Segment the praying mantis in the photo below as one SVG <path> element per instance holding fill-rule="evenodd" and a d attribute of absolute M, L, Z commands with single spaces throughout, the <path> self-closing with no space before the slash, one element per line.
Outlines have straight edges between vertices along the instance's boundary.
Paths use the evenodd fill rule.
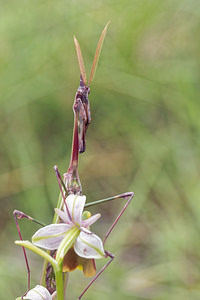
<path fill-rule="evenodd" d="M 74 36 L 74 41 L 76 49 L 80 71 L 80 84 L 77 90 L 73 106 L 74 118 L 74 122 L 72 146 L 71 157 L 68 170 L 62 177 L 57 166 L 53 166 L 56 175 L 60 191 L 55 216 L 54 214 L 53 224 L 47 226 L 41 222 L 17 210 L 13 212 L 20 240 L 15 243 L 22 246 L 28 273 L 28 288 L 26 293 L 20 299 L 26 298 L 27 293 L 30 291 L 30 269 L 26 252 L 25 247 L 40 255 L 46 259 L 43 269 L 40 284 L 47 287 L 48 296 L 60 300 L 64 300 L 64 285 L 65 277 L 62 272 L 68 272 L 80 267 L 82 267 L 85 275 L 93 278 L 78 298 L 80 300 L 89 288 L 109 265 L 114 260 L 114 255 L 105 249 L 105 243 L 114 228 L 134 196 L 134 192 L 129 192 L 88 203 L 85 203 L 85 196 L 82 195 L 82 188 L 78 173 L 78 162 L 79 154 L 84 153 L 86 149 L 86 133 L 91 120 L 89 100 L 88 96 L 90 92 L 89 85 L 94 78 L 100 54 L 109 22 L 103 30 L 98 43 L 88 83 L 88 85 L 81 49 L 77 40 Z M 90 213 L 83 210 L 89 207 L 117 199 L 125 199 L 126 203 L 114 222 L 104 237 L 103 242 L 94 234 L 88 230 L 88 225 L 93 223 L 100 215 L 98 214 L 91 217 Z M 36 244 L 34 245 L 29 242 L 23 241 L 18 221 L 20 218 L 26 218 L 42 226 L 34 235 L 31 240 Z M 46 234 L 51 230 L 56 230 L 61 227 L 68 228 L 58 246 L 56 241 L 60 238 L 61 232 L 51 235 Z M 96 275 L 96 269 L 94 259 L 101 258 L 109 259 L 102 268 Z M 47 248 L 43 245 L 48 241 L 52 241 L 53 246 Z M 39 246 L 52 251 L 45 252 L 35 246 Z M 84 235 L 86 240 L 81 241 Z M 40 245 L 42 240 L 43 246 Z"/>

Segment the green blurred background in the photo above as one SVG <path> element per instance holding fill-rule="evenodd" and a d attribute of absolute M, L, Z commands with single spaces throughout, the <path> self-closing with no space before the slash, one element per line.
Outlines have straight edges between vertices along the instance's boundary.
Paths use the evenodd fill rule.
<path fill-rule="evenodd" d="M 24 259 L 20 247 L 13 245 L 18 236 L 12 213 L 14 209 L 21 210 L 48 224 L 51 222 L 59 191 L 57 182 L 52 168 L 56 163 L 62 173 L 66 172 L 70 157 L 73 120 L 72 105 L 79 82 L 79 71 L 73 39 L 74 33 L 81 46 L 88 76 L 99 36 L 106 23 L 111 19 L 95 79 L 91 86 L 90 102 L 93 120 L 87 134 L 87 152 L 79 158 L 79 172 L 84 192 L 87 196 L 87 202 L 129 191 L 135 191 L 135 197 L 105 246 L 116 255 L 115 261 L 86 294 L 85 299 L 116 299 L 191 300 L 200 299 L 200 238 L 200 204 L 199 199 L 200 159 L 199 140 L 200 128 L 199 104 L 200 9 L 199 0 L 107 0 L 91 1 L 9 0 L 1 1 L 0 18 L 0 115 L 1 119 L 0 130 L 1 137 L 0 158 L 1 167 L 0 184 L 0 299 L 13 299 L 25 292 L 27 277 Z M 92 212 L 100 211 L 103 216 L 92 229 L 102 237 L 124 204 L 119 200 L 93 208 Z M 76 299 L 88 282 L 79 270 L 70 275 L 67 299 Z M 32 274 L 32 288 L 37 283 L 41 270 L 41 259 L 28 251 Z M 23 219 L 20 223 L 24 239 L 30 239 L 38 227 Z M 98 267 L 102 266 L 104 262 L 100 260 Z"/>

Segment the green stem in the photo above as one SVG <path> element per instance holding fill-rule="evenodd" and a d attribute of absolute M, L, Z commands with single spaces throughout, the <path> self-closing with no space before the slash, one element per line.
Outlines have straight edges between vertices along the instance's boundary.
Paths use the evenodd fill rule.
<path fill-rule="evenodd" d="M 58 269 L 54 269 L 56 282 L 57 299 L 58 300 L 64 300 L 64 296 L 63 283 L 62 265 L 60 265 Z"/>
<path fill-rule="evenodd" d="M 59 247 L 57 251 L 56 258 L 56 262 L 57 264 L 54 268 L 54 270 L 56 282 L 57 300 L 64 300 L 64 294 L 63 275 L 62 271 L 63 263 L 63 259 L 66 253 L 70 248 L 73 244 L 80 232 L 80 229 L 76 227 L 72 228 L 66 233 L 66 234 Z"/>

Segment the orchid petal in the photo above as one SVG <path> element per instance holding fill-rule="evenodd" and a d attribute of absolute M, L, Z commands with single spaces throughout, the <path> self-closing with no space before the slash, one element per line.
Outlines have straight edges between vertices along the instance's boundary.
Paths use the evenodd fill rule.
<path fill-rule="evenodd" d="M 98 220 L 101 216 L 101 214 L 96 214 L 94 215 L 83 221 L 82 221 L 81 225 L 84 227 L 86 227 L 86 228 L 90 226 Z"/>
<path fill-rule="evenodd" d="M 67 212 L 65 212 L 59 209 L 55 208 L 55 211 L 56 213 L 59 217 L 61 219 L 66 223 L 68 224 L 72 224 L 72 223 L 67 216 Z"/>
<path fill-rule="evenodd" d="M 96 269 L 95 260 L 93 259 L 87 259 L 80 257 L 79 256 L 79 261 L 81 262 L 84 275 L 87 277 L 94 277 L 96 274 Z"/>
<path fill-rule="evenodd" d="M 81 231 L 75 242 L 74 247 L 75 252 L 81 257 L 87 258 L 90 259 L 96 259 L 103 258 L 105 254 L 102 241 L 99 237 L 88 230 L 84 228 L 84 231 Z"/>
<path fill-rule="evenodd" d="M 33 289 L 32 289 L 28 292 L 26 296 L 23 297 L 23 299 L 32 300 L 52 300 L 52 297 L 49 292 L 46 288 L 40 285 L 38 285 Z"/>
<path fill-rule="evenodd" d="M 71 217 L 74 223 L 78 224 L 79 225 L 81 224 L 82 216 L 83 211 L 86 200 L 86 196 L 80 196 L 72 194 L 66 198 L 66 203 Z M 66 215 L 66 217 L 68 221 L 69 224 L 71 221 L 68 216 L 68 214 L 65 205 L 64 206 L 64 211 Z"/>
<path fill-rule="evenodd" d="M 78 269 L 79 263 L 79 258 L 77 254 L 75 253 L 74 248 L 73 246 L 72 246 L 65 255 L 63 261 L 63 272 L 70 272 L 76 269 L 77 267 Z"/>
<path fill-rule="evenodd" d="M 69 249 L 69 250 L 66 254 L 63 260 L 63 272 L 70 272 L 78 268 L 78 269 L 83 271 L 85 276 L 87 277 L 91 277 L 95 276 L 96 272 L 96 268 L 94 259 L 89 259 L 83 258 L 78 256 L 74 250 L 74 247 L 73 247 Z"/>
<path fill-rule="evenodd" d="M 70 225 L 61 223 L 59 224 L 52 224 L 44 227 L 40 229 L 33 235 L 32 240 L 33 244 L 34 244 L 45 249 L 52 250 L 54 250 L 58 248 L 61 242 L 71 227 Z"/>

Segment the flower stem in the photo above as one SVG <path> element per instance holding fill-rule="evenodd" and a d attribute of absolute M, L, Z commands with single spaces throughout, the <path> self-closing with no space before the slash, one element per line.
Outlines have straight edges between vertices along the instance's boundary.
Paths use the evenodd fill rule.
<path fill-rule="evenodd" d="M 64 300 L 64 296 L 63 283 L 62 265 L 60 265 L 60 266 L 58 269 L 54 269 L 56 282 L 57 298 L 57 300 Z"/>

